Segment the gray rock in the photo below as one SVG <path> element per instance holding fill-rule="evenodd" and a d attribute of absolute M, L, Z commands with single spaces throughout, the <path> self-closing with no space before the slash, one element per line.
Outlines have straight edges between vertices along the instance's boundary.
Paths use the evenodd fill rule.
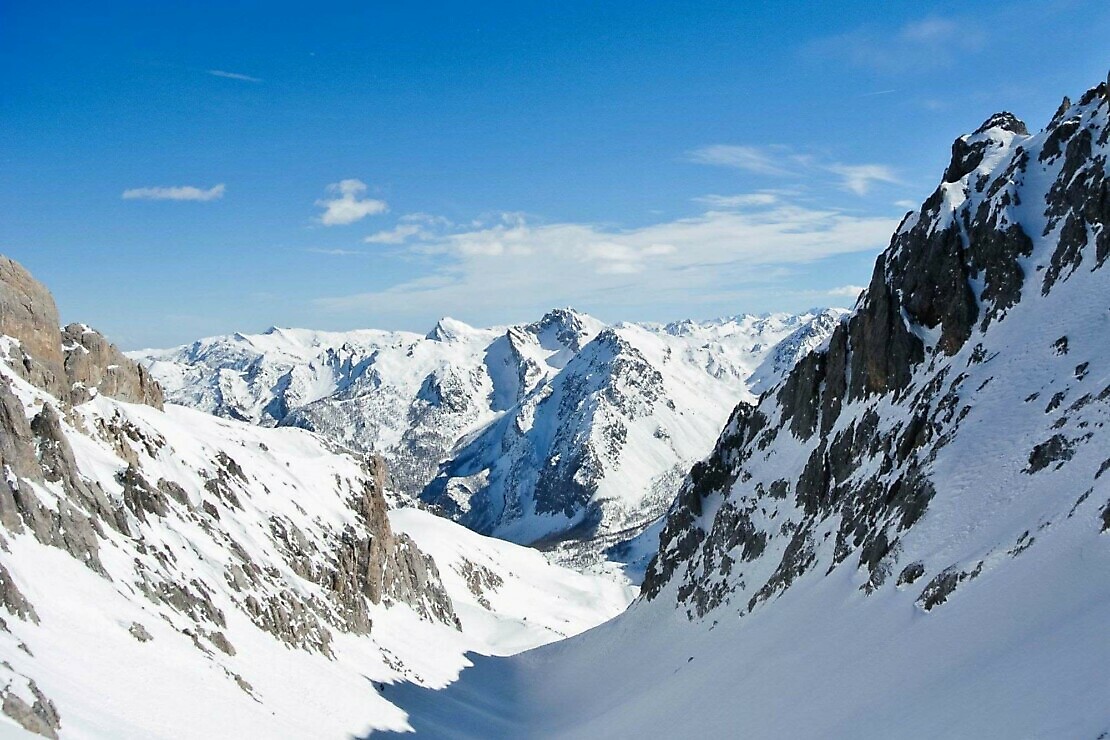
<path fill-rule="evenodd" d="M 65 373 L 71 389 L 70 398 L 73 403 L 80 403 L 90 398 L 93 389 L 106 396 L 127 402 L 145 404 L 161 409 L 163 405 L 163 391 L 146 369 L 125 356 L 99 332 L 80 324 L 69 324 L 61 334 Z"/>
<path fill-rule="evenodd" d="M 141 624 L 137 622 L 133 622 L 129 628 L 129 632 L 134 638 L 140 642 L 148 642 L 154 639 L 147 629 Z"/>
<path fill-rule="evenodd" d="M 13 337 L 20 342 L 19 356 L 12 358 L 12 367 L 31 383 L 60 398 L 66 395 L 67 390 L 59 332 L 59 319 L 56 305 L 48 290 L 31 276 L 21 265 L 6 257 L 0 255 L 0 334 Z"/>
<path fill-rule="evenodd" d="M 6 715 L 14 720 L 27 731 L 56 740 L 61 726 L 60 716 L 53 702 L 44 695 L 33 680 L 28 679 L 28 687 L 34 698 L 33 704 L 29 705 L 21 698 L 9 690 L 2 691 L 2 704 L 0 708 Z"/>
<path fill-rule="evenodd" d="M 50 292 L 23 267 L 9 258 L 0 255 L 0 334 L 14 337 L 19 343 L 8 359 L 12 367 L 26 380 L 64 402 L 80 403 L 91 398 L 94 391 L 124 401 L 162 407 L 163 391 L 145 369 L 125 356 L 99 333 L 83 325 L 72 324 L 60 332 L 58 311 Z"/>
<path fill-rule="evenodd" d="M 15 584 L 10 573 L 4 566 L 0 563 L 0 605 L 17 618 L 39 624 L 39 618 L 33 607 Z"/>

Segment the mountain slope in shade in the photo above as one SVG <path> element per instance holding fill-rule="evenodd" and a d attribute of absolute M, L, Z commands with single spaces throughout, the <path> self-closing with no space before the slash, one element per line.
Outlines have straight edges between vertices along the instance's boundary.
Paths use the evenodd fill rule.
<path fill-rule="evenodd" d="M 795 349 L 826 338 L 844 312 L 835 309 L 804 315 L 742 316 L 726 320 L 655 325 L 623 324 L 611 327 L 570 309 L 556 309 L 535 323 L 486 330 L 443 318 L 427 336 L 367 331 L 339 334 L 275 328 L 262 335 L 234 335 L 203 340 L 179 349 L 133 353 L 165 386 L 170 400 L 217 414 L 263 424 L 306 427 L 354 448 L 385 454 L 399 486 L 473 529 L 522 543 L 586 540 L 594 558 L 610 542 L 633 536 L 663 513 L 689 465 L 708 451 L 732 404 L 751 395 L 746 387 L 752 372 L 775 378 L 788 368 L 789 348 L 774 352 L 779 341 L 789 339 Z"/>
<path fill-rule="evenodd" d="M 341 737 L 375 728 L 405 728 L 405 720 L 382 685 L 401 680 L 442 686 L 468 663 L 464 653 L 507 654 L 582 631 L 622 610 L 632 596 L 616 583 L 554 566 L 536 551 L 487 538 L 421 510 L 389 510 L 388 498 L 404 504 L 406 497 L 389 491 L 382 461 L 350 452 L 302 429 L 267 429 L 168 404 L 148 375 L 87 326 L 58 327 L 52 298 L 19 265 L 0 257 L 0 481 L 0 736 L 24 730 L 52 737 Z"/>
<path fill-rule="evenodd" d="M 667 518 L 642 594 L 626 614 L 582 636 L 509 659 L 482 661 L 439 695 L 412 688 L 397 700 L 427 737 L 741 736 L 746 737 L 1103 737 L 1110 733 L 1110 639 L 1110 342 L 1110 179 L 1110 85 L 1099 84 L 1074 105 L 1066 99 L 1045 130 L 1031 135 L 1015 116 L 1000 113 L 957 141 L 941 186 L 899 226 L 852 316 L 755 403 L 738 405 L 710 457 L 695 466 Z"/>

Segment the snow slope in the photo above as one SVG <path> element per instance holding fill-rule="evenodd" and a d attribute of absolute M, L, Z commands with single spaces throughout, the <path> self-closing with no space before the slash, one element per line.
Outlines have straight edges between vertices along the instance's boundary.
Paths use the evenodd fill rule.
<path fill-rule="evenodd" d="M 573 639 L 507 659 L 482 661 L 436 695 L 411 687 L 395 698 L 426 737 L 947 737 L 1006 738 L 1106 737 L 1110 731 L 1110 475 L 1110 267 L 1110 86 L 1101 83 L 1075 104 L 1065 101 L 1046 129 L 1033 135 L 1011 114 L 999 114 L 956 142 L 942 185 L 900 225 L 852 316 L 754 404 L 739 404 L 711 456 L 695 466 L 668 516 L 639 600 L 621 617 Z"/>
<path fill-rule="evenodd" d="M 414 507 L 387 511 L 387 498 L 414 506 L 403 494 L 388 491 L 382 462 L 344 450 L 321 436 L 296 428 L 269 429 L 172 405 L 161 408 L 116 400 L 95 386 L 81 389 L 88 401 L 74 405 L 28 381 L 48 379 L 29 358 L 31 329 L 21 336 L 0 336 L 0 363 L 0 657 L 0 735 L 22 734 L 23 727 L 63 737 L 344 737 L 378 728 L 405 729 L 405 715 L 389 701 L 389 684 L 401 680 L 442 687 L 469 664 L 468 653 L 506 655 L 576 633 L 621 612 L 633 595 L 614 581 L 561 569 L 533 550 L 487 538 Z M 10 306 L 9 289 L 0 280 L 0 297 Z"/>
<path fill-rule="evenodd" d="M 801 315 L 741 316 L 725 320 L 654 325 L 624 324 L 611 327 L 570 309 L 556 309 L 532 324 L 481 330 L 443 318 L 427 336 L 369 331 L 340 334 L 285 329 L 204 339 L 184 347 L 134 353 L 164 385 L 169 399 L 217 414 L 267 425 L 294 425 L 312 429 L 353 448 L 379 452 L 388 458 L 399 486 L 475 530 L 525 544 L 588 539 L 594 557 L 606 546 L 635 535 L 664 512 L 688 466 L 706 453 L 735 401 L 751 397 L 747 379 L 759 368 L 762 377 L 777 377 L 789 367 L 790 352 L 827 337 L 843 313 L 837 310 Z M 777 354 L 771 351 L 784 338 L 789 345 Z"/>

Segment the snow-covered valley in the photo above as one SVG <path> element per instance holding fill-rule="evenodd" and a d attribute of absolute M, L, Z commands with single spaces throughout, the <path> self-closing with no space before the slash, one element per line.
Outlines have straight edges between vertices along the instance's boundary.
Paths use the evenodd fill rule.
<path fill-rule="evenodd" d="M 902 220 L 853 310 L 615 327 L 563 308 L 530 323 L 481 330 L 445 318 L 427 335 L 280 329 L 125 355 L 88 325 L 60 325 L 52 295 L 19 264 L 0 256 L 0 736 L 83 738 L 242 737 L 618 738 L 629 737 L 1106 738 L 1110 732 L 1110 266 L 1110 80 L 1067 100 L 1039 133 L 1005 112 L 956 140 L 938 188 Z"/>
<path fill-rule="evenodd" d="M 897 230 L 856 310 L 820 350 L 807 356 L 755 404 L 739 404 L 712 454 L 693 469 L 669 514 L 640 597 L 626 613 L 584 635 L 511 658 L 481 660 L 446 691 L 434 694 L 411 686 L 397 699 L 423 737 L 855 737 L 1098 738 L 1110 734 L 1110 481 L 1110 350 L 1107 345 L 1110 241 L 1110 83 L 1103 83 L 1062 107 L 1044 130 L 1033 135 L 1011 114 L 998 114 L 957 142 L 942 184 Z"/>

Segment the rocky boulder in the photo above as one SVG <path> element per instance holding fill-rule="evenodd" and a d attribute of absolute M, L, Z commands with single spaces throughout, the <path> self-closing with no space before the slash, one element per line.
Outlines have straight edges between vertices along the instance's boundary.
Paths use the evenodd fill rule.
<path fill-rule="evenodd" d="M 163 405 L 163 391 L 146 369 L 125 356 L 100 333 L 83 324 L 69 324 L 61 334 L 65 373 L 70 385 L 70 398 L 73 403 L 80 403 L 92 397 L 93 390 L 113 398 L 127 402 L 146 404 L 161 409 Z"/>

